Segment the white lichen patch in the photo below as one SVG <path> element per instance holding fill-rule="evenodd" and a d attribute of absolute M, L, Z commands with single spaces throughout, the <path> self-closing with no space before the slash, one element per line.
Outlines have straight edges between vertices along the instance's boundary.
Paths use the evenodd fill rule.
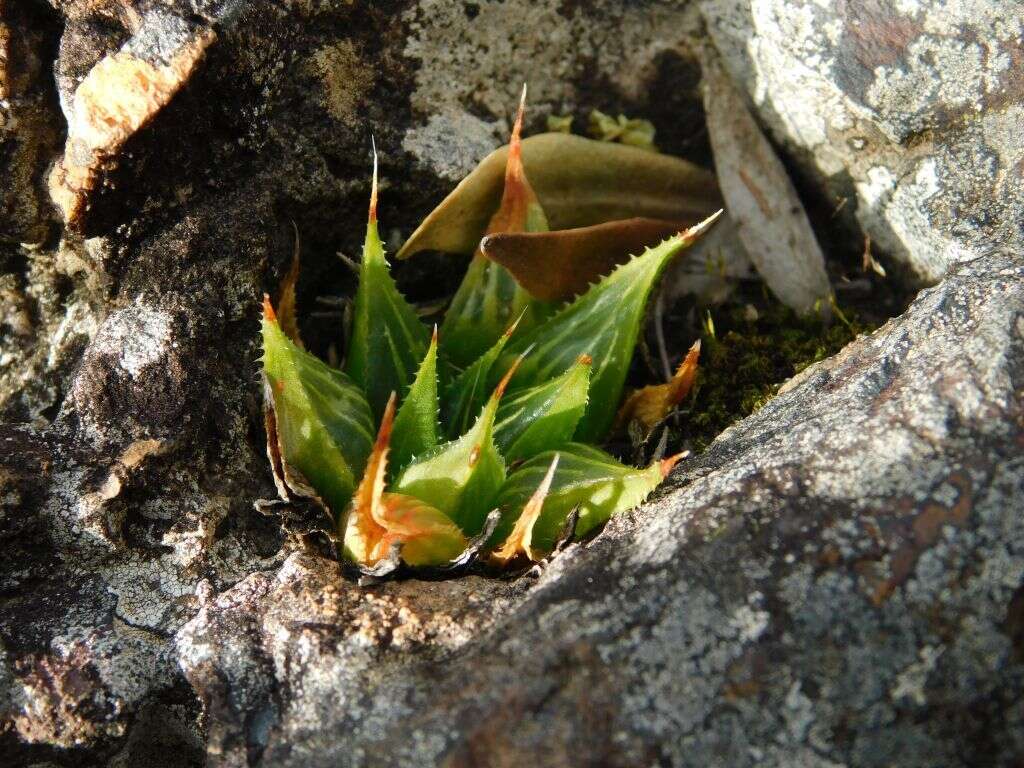
<path fill-rule="evenodd" d="M 906 54 L 897 65 L 876 67 L 874 81 L 866 91 L 866 102 L 886 119 L 902 122 L 908 114 L 929 113 L 939 104 L 949 108 L 971 107 L 980 109 L 985 95 L 999 86 L 1002 74 L 1009 65 L 1009 58 L 1005 54 L 989 52 L 979 44 L 943 37 L 923 36 L 913 40 L 907 48 Z M 899 136 L 890 134 L 895 141 Z"/>
<path fill-rule="evenodd" d="M 930 673 L 936 668 L 938 660 L 945 651 L 944 647 L 925 646 L 920 649 L 919 654 L 920 659 L 903 670 L 896 679 L 895 684 L 891 690 L 891 695 L 894 700 L 908 698 L 919 706 L 923 706 L 927 701 L 925 693 L 925 687 Z"/>
<path fill-rule="evenodd" d="M 110 315 L 100 328 L 92 346 L 92 353 L 112 358 L 120 368 L 133 378 L 137 378 L 147 367 L 159 363 L 169 351 L 173 330 L 173 317 L 166 312 L 144 305 L 137 305 L 131 308 L 116 311 Z"/>
<path fill-rule="evenodd" d="M 751 642 L 757 640 L 768 628 L 770 621 L 770 614 L 766 611 L 756 607 L 757 601 L 752 605 L 741 606 L 736 610 L 731 618 L 730 623 L 736 631 L 740 642 Z"/>
<path fill-rule="evenodd" d="M 439 177 L 456 182 L 467 176 L 484 157 L 503 143 L 509 128 L 504 120 L 488 123 L 466 112 L 454 111 L 449 113 L 431 115 L 424 125 L 415 126 L 407 131 L 402 144 L 403 149 L 430 166 Z"/>

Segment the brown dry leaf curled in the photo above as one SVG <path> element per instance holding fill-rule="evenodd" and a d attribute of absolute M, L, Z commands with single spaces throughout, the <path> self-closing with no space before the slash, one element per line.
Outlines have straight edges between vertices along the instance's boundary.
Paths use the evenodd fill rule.
<path fill-rule="evenodd" d="M 282 330 L 299 348 L 304 349 L 304 345 L 301 340 L 297 320 L 297 312 L 296 289 L 300 272 L 300 241 L 297 227 L 293 221 L 294 239 L 294 247 L 292 259 L 289 269 L 281 281 L 279 289 L 279 299 L 277 311 L 277 319 Z"/>
<path fill-rule="evenodd" d="M 585 227 L 548 232 L 495 234 L 484 236 L 479 249 L 488 258 L 505 267 L 534 298 L 546 301 L 562 301 L 584 292 L 594 282 L 645 249 L 695 223 L 644 218 L 632 218 Z"/>
<path fill-rule="evenodd" d="M 670 413 L 686 396 L 690 392 L 696 377 L 701 344 L 699 339 L 691 347 L 670 381 L 664 384 L 647 386 L 635 391 L 625 400 L 616 418 L 616 429 L 622 429 L 634 421 L 639 422 L 644 432 L 648 433 Z"/>
<path fill-rule="evenodd" d="M 591 226 L 605 222 L 638 217 L 672 220 L 701 220 L 721 207 L 721 197 L 714 174 L 682 159 L 619 144 L 591 140 L 577 136 L 558 133 L 544 133 L 522 140 L 523 164 L 552 230 Z M 491 217 L 500 204 L 509 149 L 505 146 L 489 154 L 418 227 L 398 253 L 398 258 L 406 258 L 424 249 L 470 254 L 477 248 Z"/>
<path fill-rule="evenodd" d="M 737 223 L 741 241 L 760 274 L 772 292 L 785 304 L 801 314 L 820 311 L 824 317 L 829 313 L 831 289 L 825 268 L 823 255 L 798 196 L 780 161 L 749 111 L 742 97 L 712 51 L 707 50 L 703 59 L 703 89 L 707 123 L 719 181 L 729 214 Z"/>

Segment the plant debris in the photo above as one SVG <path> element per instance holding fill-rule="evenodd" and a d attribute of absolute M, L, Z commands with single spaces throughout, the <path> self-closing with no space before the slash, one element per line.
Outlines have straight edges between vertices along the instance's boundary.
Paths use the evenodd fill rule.
<path fill-rule="evenodd" d="M 819 313 L 828 319 L 831 308 L 831 290 L 821 251 L 801 202 L 780 161 L 749 111 L 742 97 L 713 53 L 707 50 L 704 57 L 704 101 L 708 127 L 719 183 L 731 217 L 737 223 L 739 238 L 764 281 L 782 302 L 801 314 Z"/>

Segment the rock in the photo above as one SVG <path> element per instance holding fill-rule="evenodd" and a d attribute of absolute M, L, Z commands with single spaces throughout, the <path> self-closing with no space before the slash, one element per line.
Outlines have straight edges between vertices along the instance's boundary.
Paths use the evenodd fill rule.
<path fill-rule="evenodd" d="M 592 544 L 574 547 L 554 560 L 537 582 L 516 590 L 491 582 L 470 585 L 479 601 L 466 603 L 466 580 L 437 584 L 390 583 L 364 593 L 340 582 L 331 563 L 293 557 L 275 577 L 255 576 L 216 598 L 177 634 L 181 662 L 211 712 L 236 711 L 246 674 L 259 674 L 259 690 L 277 690 L 273 709 L 257 722 L 233 722 L 223 741 L 256 746 L 264 764 L 279 766 L 345 765 L 792 765 L 795 761 L 815 765 L 1013 765 L 1024 752 L 1024 659 L 1019 615 L 1024 579 L 1024 396 L 1024 268 L 1008 257 L 957 268 L 939 287 L 924 292 L 905 315 L 807 372 L 790 390 L 720 437 L 707 453 L 672 478 L 673 487 L 633 515 L 615 520 Z M 217 752 L 213 765 L 244 764 Z"/>
<path fill-rule="evenodd" d="M 106 163 L 115 158 L 128 140 L 160 111 L 187 81 L 216 35 L 209 28 L 193 29 L 180 17 L 162 10 L 157 6 L 139 20 L 139 29 L 118 52 L 106 55 L 92 67 L 75 89 L 70 101 L 65 105 L 65 115 L 68 121 L 68 137 L 64 155 L 50 174 L 49 186 L 51 195 L 69 225 L 76 225 Z"/>
<path fill-rule="evenodd" d="M 1013 4 L 992 0 L 958 6 L 935 2 L 822 4 L 808 0 L 703 0 L 701 7 L 711 37 L 735 79 L 745 87 L 767 128 L 844 214 L 855 218 L 878 246 L 922 280 L 934 283 L 954 264 L 1002 249 L 1024 249 L 1024 211 L 1021 207 L 1024 167 L 1024 94 L 1018 53 L 1024 18 Z M 862 239 L 851 235 L 855 249 Z"/>
<path fill-rule="evenodd" d="M 31 4 L 5 2 L 0 5 L 0 149 L 4 170 L 4 182 L 0 190 L 0 265 L 7 259 L 7 250 L 18 243 L 39 243 L 49 235 L 51 213 L 44 183 L 45 168 L 61 139 L 57 110 L 47 70 L 60 27 L 41 9 Z"/>
<path fill-rule="evenodd" d="M 508 115 L 528 74 L 535 126 L 549 113 L 585 115 L 595 108 L 653 119 L 663 149 L 705 162 L 698 64 L 679 44 L 699 34 L 699 8 L 674 2 L 286 3 L 54 0 L 51 7 L 0 2 L 3 33 L 20 24 L 36 61 L 0 33 L 0 83 L 9 93 L 2 130 L 3 216 L 0 365 L 0 762 L 6 765 L 212 765 L 425 764 L 583 764 L 910 763 L 919 754 L 953 765 L 976 758 L 1009 765 L 1022 750 L 1021 675 L 1021 274 L 1011 259 L 990 257 L 959 267 L 898 320 L 814 370 L 673 478 L 673 488 L 590 543 L 564 552 L 536 578 L 393 582 L 358 589 L 288 509 L 252 507 L 275 493 L 263 452 L 256 360 L 259 296 L 278 287 L 299 229 L 303 268 L 298 297 L 305 341 L 320 355 L 339 343 L 339 317 L 316 317 L 317 299 L 351 291 L 351 277 L 333 255 L 358 248 L 369 185 L 371 130 L 382 153 L 384 230 L 405 233 L 449 190 L 453 179 L 503 138 Z M 122 65 L 138 75 L 115 99 L 90 100 Z M 47 203 L 49 177 L 62 209 Z"/>

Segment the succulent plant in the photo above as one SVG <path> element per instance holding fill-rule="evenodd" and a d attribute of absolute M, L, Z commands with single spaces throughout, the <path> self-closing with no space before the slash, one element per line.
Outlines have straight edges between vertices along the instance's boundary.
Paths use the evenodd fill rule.
<path fill-rule="evenodd" d="M 600 144 L 601 164 L 580 149 L 583 139 L 556 134 L 544 142 L 572 140 L 559 161 L 566 166 L 566 182 L 559 187 L 550 168 L 543 174 L 561 219 L 581 226 L 549 233 L 549 219 L 526 175 L 521 138 L 522 103 L 509 146 L 486 159 L 419 228 L 400 254 L 407 256 L 423 248 L 473 249 L 470 265 L 439 330 L 432 334 L 394 283 L 377 228 L 377 158 L 344 372 L 331 368 L 301 347 L 294 317 L 294 270 L 289 277 L 277 313 L 266 299 L 262 323 L 268 452 L 281 497 L 314 497 L 333 513 L 344 555 L 365 569 L 398 559 L 410 566 L 444 566 L 482 545 L 495 565 L 546 556 L 564 536 L 583 537 L 615 514 L 637 505 L 662 481 L 679 457 L 656 461 L 644 469 L 628 466 L 596 447 L 616 428 L 633 419 L 648 429 L 680 402 L 692 384 L 700 348 L 694 347 L 670 382 L 636 391 L 619 408 L 649 296 L 665 266 L 707 229 L 714 216 L 689 229 L 646 213 L 665 205 L 655 192 L 604 207 L 628 218 L 602 221 L 594 206 L 603 196 L 599 185 L 613 186 L 616 169 L 657 178 L 676 200 L 686 196 L 686 177 L 705 183 L 700 171 L 674 158 L 651 162 L 654 153 L 619 145 Z M 484 189 L 492 180 L 495 154 L 505 162 L 500 198 Z M 631 257 L 628 248 L 658 239 L 670 231 L 675 234 Z M 567 213 L 575 196 L 586 210 Z M 545 260 L 528 255 L 537 244 Z M 530 286 L 556 286 L 531 293 Z M 492 259 L 489 243 L 501 254 Z"/>

